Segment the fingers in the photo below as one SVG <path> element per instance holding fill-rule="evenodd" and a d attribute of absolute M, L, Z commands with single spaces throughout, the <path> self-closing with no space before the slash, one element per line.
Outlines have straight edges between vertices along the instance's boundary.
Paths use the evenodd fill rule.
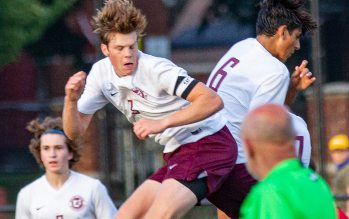
<path fill-rule="evenodd" d="M 133 123 L 134 127 L 133 128 L 134 132 L 138 138 L 143 139 L 141 140 L 145 140 L 148 136 L 148 132 L 147 129 L 143 126 L 141 125 L 143 124 L 135 122 Z"/>
<path fill-rule="evenodd" d="M 305 76 L 307 76 L 309 79 L 312 75 L 312 73 L 308 71 L 310 70 L 307 68 L 306 67 L 308 63 L 308 61 L 307 60 L 303 60 L 300 66 L 298 67 L 301 72 L 300 71 L 299 77 L 302 78 Z"/>
<path fill-rule="evenodd" d="M 298 66 L 302 69 L 306 68 L 306 67 L 308 63 L 308 61 L 307 60 L 303 60 L 300 66 Z"/>
<path fill-rule="evenodd" d="M 86 81 L 86 73 L 82 71 L 79 72 L 70 77 L 65 87 L 65 91 L 67 96 L 72 100 L 74 100 L 78 98 L 81 94 L 83 91 Z"/>
<path fill-rule="evenodd" d="M 302 77 L 307 76 L 309 79 L 312 75 L 313 74 L 309 71 L 310 70 L 306 68 L 304 69 L 303 70 L 299 76 L 301 77 L 299 78 L 304 78 Z"/>
<path fill-rule="evenodd" d="M 66 88 L 73 90 L 79 90 L 80 87 L 85 85 L 86 73 L 82 72 L 79 72 L 70 77 L 67 83 L 68 88 L 67 86 Z"/>

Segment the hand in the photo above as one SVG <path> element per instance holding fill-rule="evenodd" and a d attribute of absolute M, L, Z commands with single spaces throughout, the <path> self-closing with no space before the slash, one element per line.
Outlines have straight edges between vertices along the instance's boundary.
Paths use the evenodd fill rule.
<path fill-rule="evenodd" d="M 150 134 L 157 134 L 162 132 L 167 128 L 163 125 L 162 120 L 160 120 L 141 119 L 137 122 L 134 122 L 133 125 L 134 125 L 133 129 L 138 138 L 145 140 L 148 136 Z"/>
<path fill-rule="evenodd" d="M 77 101 L 81 95 L 84 89 L 86 81 L 86 73 L 82 71 L 79 72 L 70 77 L 66 85 L 65 86 L 65 90 L 66 98 L 71 101 Z"/>
<path fill-rule="evenodd" d="M 300 91 L 304 90 L 312 84 L 316 79 L 315 77 L 311 78 L 312 74 L 306 66 L 308 63 L 308 61 L 307 60 L 303 60 L 300 66 L 296 66 L 295 69 L 295 70 L 291 76 L 290 83 L 290 88 L 297 90 L 295 91 Z"/>

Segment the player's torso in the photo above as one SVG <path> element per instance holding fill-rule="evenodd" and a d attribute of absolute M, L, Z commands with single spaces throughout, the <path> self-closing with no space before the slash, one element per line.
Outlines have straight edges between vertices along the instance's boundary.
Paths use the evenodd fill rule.
<path fill-rule="evenodd" d="M 121 78 L 116 78 L 116 80 L 109 80 L 102 88 L 102 90 L 107 99 L 127 117 L 130 122 L 137 120 L 141 118 L 156 119 L 160 119 L 173 113 L 189 105 L 189 102 L 178 97 L 171 95 L 160 89 L 156 89 L 157 87 L 156 83 L 152 83 L 149 81 L 144 81 L 140 83 L 139 79 L 137 77 L 138 72 L 132 76 Z"/>
<path fill-rule="evenodd" d="M 58 219 L 88 219 L 95 219 L 94 210 L 92 199 L 92 189 L 85 185 L 81 184 L 76 185 L 72 182 L 64 188 L 64 186 L 59 190 L 55 190 L 51 187 L 49 187 L 44 183 L 35 186 L 32 191 L 30 203 L 30 212 L 33 219 L 45 219 L 49 218 Z"/>
<path fill-rule="evenodd" d="M 268 80 L 275 72 L 270 73 L 269 69 L 277 69 L 279 74 L 287 74 L 280 66 L 280 62 L 269 54 L 270 53 L 261 46 L 256 40 L 251 38 L 238 43 L 231 48 L 221 59 L 213 70 L 208 80 L 207 85 L 218 93 L 222 97 L 225 104 L 225 108 L 234 108 L 238 107 L 240 109 L 232 111 L 233 117 L 243 114 L 242 112 L 247 112 L 250 107 L 250 103 L 260 85 Z"/>
<path fill-rule="evenodd" d="M 119 78 L 110 65 L 108 72 L 101 74 L 101 89 L 105 97 L 128 118 L 128 120 L 132 122 L 141 118 L 156 119 L 160 119 L 173 113 L 189 105 L 189 102 L 174 95 L 170 95 L 168 91 L 174 88 L 178 75 L 170 71 L 166 72 L 156 71 L 153 66 L 157 64 L 156 62 L 164 62 L 164 59 L 157 59 L 153 58 L 152 62 L 148 60 L 143 60 L 144 54 L 140 56 L 137 70 L 131 75 Z M 168 83 L 167 87 L 164 90 L 161 83 Z"/>
<path fill-rule="evenodd" d="M 241 144 L 240 136 L 240 127 L 244 117 L 251 108 L 251 102 L 263 93 L 264 88 L 260 84 L 268 84 L 271 78 L 275 76 L 275 74 L 285 75 L 289 74 L 280 66 L 280 62 L 277 60 L 254 39 L 248 39 L 234 45 L 221 59 L 213 70 L 208 79 L 207 86 L 216 91 L 220 96 L 224 103 L 224 108 L 219 112 L 228 119 L 227 126 L 237 142 L 239 149 L 239 155 L 237 163 L 245 162 Z M 268 69 L 274 69 L 273 73 Z M 278 104 L 283 104 L 280 100 Z M 270 95 L 274 95 L 272 92 Z"/>

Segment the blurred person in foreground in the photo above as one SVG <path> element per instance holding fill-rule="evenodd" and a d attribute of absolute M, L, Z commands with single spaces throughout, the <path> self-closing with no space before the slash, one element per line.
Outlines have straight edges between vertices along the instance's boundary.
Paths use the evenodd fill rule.
<path fill-rule="evenodd" d="M 81 141 L 68 139 L 64 132 L 61 118 L 55 118 L 47 117 L 41 124 L 37 118 L 28 124 L 27 129 L 34 134 L 29 147 L 30 151 L 34 156 L 41 167 L 45 168 L 45 175 L 21 189 L 18 195 L 16 209 L 16 219 L 51 218 L 59 219 L 80 218 L 103 219 L 113 219 L 117 212 L 117 209 L 108 194 L 106 187 L 98 180 L 71 170 L 72 167 L 80 160 L 82 147 Z"/>
<path fill-rule="evenodd" d="M 349 141 L 347 135 L 339 134 L 340 135 L 333 136 L 330 140 L 328 144 L 329 149 L 331 158 L 333 162 L 336 166 L 336 172 L 333 179 L 332 189 L 333 195 L 341 196 L 349 195 L 349 150 L 348 143 Z M 349 200 L 343 201 L 345 200 L 338 200 L 337 203 L 338 207 L 344 211 L 349 218 Z"/>
<path fill-rule="evenodd" d="M 337 218 L 337 214 L 334 199 L 326 182 L 317 174 L 313 170 L 303 167 L 295 155 L 294 144 L 295 134 L 290 117 L 286 109 L 282 106 L 274 104 L 266 104 L 260 106 L 249 112 L 242 123 L 241 138 L 246 156 L 247 160 L 246 164 L 249 172 L 257 179 L 260 180 L 251 190 L 242 204 L 240 211 L 240 219 L 247 219 L 253 218 L 257 219 L 296 218 L 308 219 L 313 218 L 322 219 L 333 219 Z"/>
<path fill-rule="evenodd" d="M 133 125 L 133 130 L 137 137 L 144 140 L 149 137 L 164 146 L 163 157 L 167 164 L 143 182 L 121 206 L 115 218 L 148 218 L 152 219 L 181 218 L 193 207 L 208 194 L 213 193 L 220 187 L 234 166 L 237 155 L 237 147 L 234 139 L 225 125 L 227 120 L 217 112 L 224 107 L 221 98 L 213 91 L 200 82 L 189 76 L 185 70 L 177 66 L 169 60 L 149 55 L 138 50 L 137 43 L 147 24 L 145 16 L 127 0 L 108 0 L 101 11 L 95 17 L 94 32 L 101 36 L 101 50 L 106 57 L 95 63 L 87 77 L 85 72 L 79 72 L 70 77 L 65 87 L 66 94 L 64 104 L 63 117 L 64 129 L 69 139 L 75 139 L 83 135 L 95 112 L 110 102 L 123 113 Z"/>
<path fill-rule="evenodd" d="M 210 201 L 218 201 L 217 207 L 232 218 L 238 218 L 240 205 L 252 186 L 257 182 L 247 171 L 244 164 L 246 160 L 240 138 L 241 123 L 245 115 L 254 108 L 265 103 L 286 104 L 290 106 L 298 93 L 312 84 L 316 80 L 306 66 L 308 62 L 304 60 L 300 65 L 295 67 L 295 71 L 291 74 L 284 63 L 301 47 L 300 38 L 308 32 L 312 34 L 318 26 L 304 7 L 304 0 L 264 0 L 260 5 L 260 9 L 256 23 L 256 37 L 243 40 L 233 45 L 220 60 L 211 73 L 206 85 L 217 92 L 223 101 L 224 107 L 220 112 L 228 121 L 227 126 L 238 144 L 238 157 L 233 170 L 221 188 L 222 192 L 218 191 L 213 195 L 206 197 Z M 310 153 L 310 146 L 303 157 L 305 165 L 309 165 Z M 225 201 L 234 197 L 235 202 L 231 204 Z"/>

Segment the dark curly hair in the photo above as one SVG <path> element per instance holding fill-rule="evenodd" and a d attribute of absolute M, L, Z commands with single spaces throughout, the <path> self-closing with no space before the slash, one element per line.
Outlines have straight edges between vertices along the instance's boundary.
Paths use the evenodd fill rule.
<path fill-rule="evenodd" d="M 259 4 L 261 8 L 258 15 L 256 26 L 256 31 L 257 35 L 265 35 L 270 37 L 274 35 L 277 31 L 280 26 L 286 25 L 288 30 L 291 35 L 293 30 L 297 29 L 301 27 L 303 36 L 306 32 L 313 34 L 317 27 L 316 22 L 312 20 L 311 16 L 303 6 L 305 2 L 304 0 L 265 0 Z"/>
<path fill-rule="evenodd" d="M 93 17 L 94 21 L 93 25 L 94 27 L 94 33 L 99 34 L 101 38 L 102 43 L 107 45 L 110 40 L 110 33 L 118 33 L 127 34 L 136 31 L 139 38 L 144 30 L 147 24 L 145 16 L 141 14 L 140 10 L 136 9 L 128 0 L 107 0 L 104 7 L 102 11 L 98 10 L 97 16 Z"/>
<path fill-rule="evenodd" d="M 31 132 L 34 133 L 34 138 L 31 139 L 29 147 L 30 151 L 34 156 L 41 167 L 44 167 L 40 154 L 41 150 L 40 146 L 41 142 L 40 139 L 43 133 L 46 131 L 54 129 L 58 130 L 63 131 L 63 127 L 62 120 L 60 117 L 56 118 L 46 117 L 42 123 L 39 122 L 39 119 L 35 119 L 29 122 L 26 128 Z M 69 168 L 72 168 L 80 159 L 81 157 L 82 141 L 79 139 L 71 141 L 67 136 L 66 139 L 65 143 L 67 144 L 69 152 L 73 153 L 73 157 L 69 162 Z"/>

